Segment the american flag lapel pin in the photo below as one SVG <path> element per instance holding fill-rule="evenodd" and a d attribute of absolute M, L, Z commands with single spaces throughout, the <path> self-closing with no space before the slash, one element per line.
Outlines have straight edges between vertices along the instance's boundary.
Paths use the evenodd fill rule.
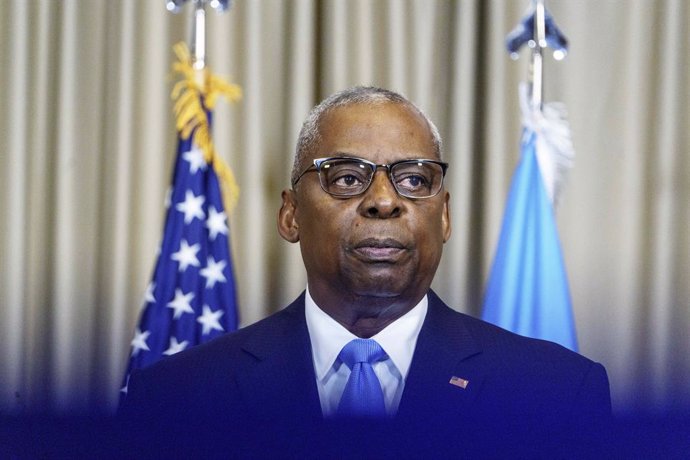
<path fill-rule="evenodd" d="M 469 383 L 469 381 L 460 377 L 452 376 L 449 382 L 452 385 L 454 385 L 463 389 L 466 389 Z"/>

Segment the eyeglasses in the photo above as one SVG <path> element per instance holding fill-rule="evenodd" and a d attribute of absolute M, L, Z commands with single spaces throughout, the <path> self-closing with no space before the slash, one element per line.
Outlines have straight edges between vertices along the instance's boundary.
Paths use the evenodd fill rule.
<path fill-rule="evenodd" d="M 433 197 L 440 192 L 448 164 L 443 162 L 425 159 L 416 159 L 396 161 L 390 164 L 377 164 L 363 159 L 344 157 L 332 157 L 313 160 L 313 164 L 303 171 L 293 182 L 293 188 L 306 173 L 312 171 L 318 171 L 321 188 L 327 193 L 336 197 L 353 197 L 364 193 L 372 183 L 375 172 L 380 167 L 386 168 L 390 180 L 398 194 L 404 197 L 416 199 Z"/>

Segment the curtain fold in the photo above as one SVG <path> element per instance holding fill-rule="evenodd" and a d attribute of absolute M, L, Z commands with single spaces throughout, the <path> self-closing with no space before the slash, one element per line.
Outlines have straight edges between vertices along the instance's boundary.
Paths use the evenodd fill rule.
<path fill-rule="evenodd" d="M 0 412 L 18 412 L 46 407 L 63 411 L 112 410 L 116 403 L 133 333 L 162 234 L 165 195 L 171 179 L 176 137 L 171 112 L 173 44 L 189 37 L 190 7 L 181 15 L 169 14 L 161 1 L 5 0 L 0 5 L 0 221 Z M 296 137 L 309 108 L 332 92 L 356 84 L 385 86 L 406 94 L 433 118 L 444 137 L 444 159 L 451 164 L 448 174 L 453 232 L 432 287 L 456 309 L 479 316 L 484 286 L 494 254 L 510 179 L 518 160 L 520 129 L 517 86 L 527 76 L 527 51 L 516 62 L 508 59 L 503 40 L 525 11 L 529 1 L 495 0 L 238 0 L 227 14 L 208 11 L 208 63 L 212 71 L 242 85 L 244 97 L 237 105 L 217 104 L 213 134 L 217 149 L 233 169 L 240 187 L 240 200 L 229 222 L 243 326 L 254 322 L 290 303 L 307 282 L 298 247 L 280 240 L 275 223 L 282 190 L 288 187 Z M 546 58 L 545 99 L 567 104 L 576 157 L 557 215 L 582 353 L 604 364 L 609 371 L 616 410 L 690 410 L 690 239 L 688 229 L 690 218 L 690 4 L 684 0 L 547 0 L 547 6 L 570 41 L 570 53 L 562 63 Z"/>

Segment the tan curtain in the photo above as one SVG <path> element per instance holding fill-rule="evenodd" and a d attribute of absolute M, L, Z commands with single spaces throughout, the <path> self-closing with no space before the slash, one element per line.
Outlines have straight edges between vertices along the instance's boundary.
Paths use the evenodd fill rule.
<path fill-rule="evenodd" d="M 15 411 L 45 406 L 64 410 L 114 408 L 143 294 L 153 268 L 162 229 L 165 193 L 170 181 L 175 142 L 170 100 L 172 45 L 188 37 L 189 15 L 168 14 L 162 0 L 1 0 L 0 13 L 0 410 Z M 410 0 L 239 0 L 228 14 L 209 13 L 209 64 L 216 73 L 230 77 L 244 88 L 244 100 L 235 106 L 218 105 L 214 134 L 218 149 L 235 171 L 242 192 L 230 223 L 242 324 L 247 325 L 286 305 L 304 288 L 305 278 L 298 247 L 282 241 L 274 228 L 281 190 L 287 186 L 294 145 L 301 122 L 311 106 L 333 91 L 356 84 L 375 84 L 401 91 L 419 104 L 437 123 L 444 138 L 454 230 L 433 287 L 456 309 L 479 316 L 483 289 L 495 249 L 510 179 L 517 160 L 520 129 L 517 86 L 526 77 L 527 57 L 513 63 L 504 50 L 504 38 L 526 10 L 527 0 L 414 1 Z M 577 158 L 558 210 L 558 221 L 570 282 L 581 353 L 603 363 L 609 371 L 616 410 L 690 408 L 690 56 L 690 3 L 685 0 L 547 0 L 547 5 L 572 44 L 567 60 L 557 63 L 549 58 L 546 64 L 546 99 L 563 101 L 568 106 Z"/>

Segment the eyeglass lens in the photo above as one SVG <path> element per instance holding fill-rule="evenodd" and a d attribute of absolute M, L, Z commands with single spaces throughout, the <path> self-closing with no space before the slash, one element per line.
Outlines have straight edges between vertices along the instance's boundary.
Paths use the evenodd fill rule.
<path fill-rule="evenodd" d="M 354 196 L 362 193 L 369 187 L 376 169 L 375 165 L 354 159 L 332 159 L 322 162 L 320 168 L 320 181 L 323 188 L 326 192 L 337 196 Z M 413 198 L 424 198 L 436 195 L 440 190 L 442 185 L 444 172 L 442 166 L 436 163 L 412 160 L 393 164 L 390 168 L 390 174 L 394 187 L 400 195 Z"/>

